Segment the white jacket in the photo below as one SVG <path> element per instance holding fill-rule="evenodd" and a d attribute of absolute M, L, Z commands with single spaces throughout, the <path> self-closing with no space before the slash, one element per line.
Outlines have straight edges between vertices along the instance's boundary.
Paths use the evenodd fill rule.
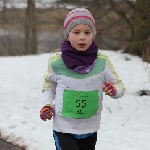
<path fill-rule="evenodd" d="M 64 64 L 60 53 L 59 53 L 50 57 L 49 61 L 48 62 L 48 68 L 44 76 L 43 89 L 43 103 L 44 105 L 49 104 L 53 105 L 55 103 L 54 107 L 55 111 L 53 118 L 53 130 L 55 130 L 58 132 L 77 134 L 85 134 L 90 133 L 97 132 L 100 126 L 101 114 L 102 109 L 103 91 L 102 87 L 106 82 L 110 82 L 114 84 L 117 90 L 117 94 L 114 96 L 112 96 L 112 98 L 117 99 L 123 96 L 125 89 L 123 84 L 116 73 L 108 57 L 105 55 L 98 53 L 95 66 L 93 68 L 89 73 L 85 74 L 81 74 L 77 72 L 74 72 L 68 69 L 65 64 Z M 98 97 L 99 107 L 96 114 L 89 118 L 83 118 L 79 119 L 67 117 L 62 116 L 61 114 L 63 106 L 63 100 L 64 90 L 68 89 L 66 90 L 81 91 L 89 91 L 98 90 Z"/>

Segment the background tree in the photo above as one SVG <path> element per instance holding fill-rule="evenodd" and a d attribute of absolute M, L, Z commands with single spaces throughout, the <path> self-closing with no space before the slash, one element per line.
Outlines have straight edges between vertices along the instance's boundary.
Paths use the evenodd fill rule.
<path fill-rule="evenodd" d="M 137 55 L 143 58 L 143 60 L 150 61 L 150 10 L 149 5 L 150 7 L 150 1 L 148 0 L 136 0 L 138 1 L 122 0 L 117 1 L 115 0 L 103 0 L 105 1 L 98 0 L 94 0 L 92 5 L 94 6 L 92 11 L 92 8 L 90 8 L 94 15 L 98 25 L 98 41 L 106 44 L 107 47 L 114 50 L 121 49 L 125 49 L 125 52 L 131 53 L 132 54 Z M 104 10 L 102 11 L 99 10 Z"/>
<path fill-rule="evenodd" d="M 6 10 L 7 12 L 6 4 L 6 0 L 4 0 L 2 1 L 3 5 L 3 9 L 2 10 L 4 18 L 4 21 L 6 21 Z"/>
<path fill-rule="evenodd" d="M 35 0 L 28 0 L 27 3 L 27 7 L 25 15 L 26 16 L 25 19 L 25 49 L 24 54 L 37 54 L 37 20 L 36 11 L 35 4 Z"/>
<path fill-rule="evenodd" d="M 126 52 L 143 57 L 143 59 L 150 62 L 150 6 L 150 1 L 148 0 L 137 0 L 135 4 L 134 12 L 134 16 L 133 25 L 134 25 L 133 34 L 131 38 L 132 38 L 130 43 L 129 44 L 126 48 Z"/>
<path fill-rule="evenodd" d="M 15 2 L 14 0 L 0 0 L 1 4 L 0 21 L 0 46 L 0 55 L 12 55 L 33 54 L 47 52 L 49 52 L 59 47 L 63 39 L 63 33 L 62 35 L 64 19 L 68 13 L 72 8 L 69 9 L 69 6 L 81 7 L 85 7 L 93 14 L 96 21 L 97 35 L 95 40 L 97 43 L 100 49 L 107 49 L 114 50 L 125 49 L 125 52 L 140 56 L 144 58 L 144 60 L 149 60 L 150 54 L 149 46 L 150 24 L 150 12 L 149 8 L 150 2 L 149 0 L 138 0 L 135 2 L 129 0 L 78 0 L 74 1 L 70 0 L 60 0 L 52 4 L 49 0 L 42 4 L 42 0 L 27 0 L 27 8 L 21 8 L 13 7 Z M 35 8 L 35 2 L 37 6 L 38 5 L 44 6 L 44 8 Z M 8 9 L 7 7 L 7 3 L 12 7 Z M 26 2 L 21 0 L 20 0 L 19 3 Z M 48 8 L 47 6 L 52 6 Z"/>
<path fill-rule="evenodd" d="M 0 12 L 0 56 L 17 55 L 22 55 L 24 50 L 24 38 L 23 33 L 22 35 L 24 28 L 23 30 L 24 18 L 24 10 L 15 7 L 14 0 L 0 0 L 0 7 L 1 11 Z M 22 2 L 22 0 L 20 0 L 18 4 Z"/>

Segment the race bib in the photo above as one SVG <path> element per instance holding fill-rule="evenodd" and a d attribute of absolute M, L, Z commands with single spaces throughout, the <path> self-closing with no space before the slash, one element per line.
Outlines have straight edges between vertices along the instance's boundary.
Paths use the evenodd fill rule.
<path fill-rule="evenodd" d="M 82 118 L 88 118 L 94 116 L 96 114 L 99 107 L 98 94 L 98 90 L 90 91 L 80 91 L 66 90 L 65 88 L 63 96 L 63 106 L 61 115 L 65 117 L 81 119 Z"/>

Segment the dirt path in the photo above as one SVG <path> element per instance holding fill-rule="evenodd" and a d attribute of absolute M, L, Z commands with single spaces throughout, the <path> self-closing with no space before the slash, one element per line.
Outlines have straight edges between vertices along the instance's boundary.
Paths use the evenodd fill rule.
<path fill-rule="evenodd" d="M 5 141 L 1 139 L 0 140 L 0 150 L 24 150 L 26 149 L 19 148 L 19 146 L 12 145 L 12 144 Z"/>

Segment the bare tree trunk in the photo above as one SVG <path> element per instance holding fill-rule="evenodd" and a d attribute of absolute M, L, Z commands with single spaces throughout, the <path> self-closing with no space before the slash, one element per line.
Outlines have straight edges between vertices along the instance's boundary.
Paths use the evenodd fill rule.
<path fill-rule="evenodd" d="M 6 9 L 7 11 L 6 4 L 6 0 L 3 0 L 3 14 L 4 22 L 6 22 Z"/>
<path fill-rule="evenodd" d="M 35 0 L 28 0 L 27 3 L 28 7 L 27 5 L 26 13 L 25 28 L 25 50 L 24 54 L 37 54 L 37 20 L 35 6 Z"/>

